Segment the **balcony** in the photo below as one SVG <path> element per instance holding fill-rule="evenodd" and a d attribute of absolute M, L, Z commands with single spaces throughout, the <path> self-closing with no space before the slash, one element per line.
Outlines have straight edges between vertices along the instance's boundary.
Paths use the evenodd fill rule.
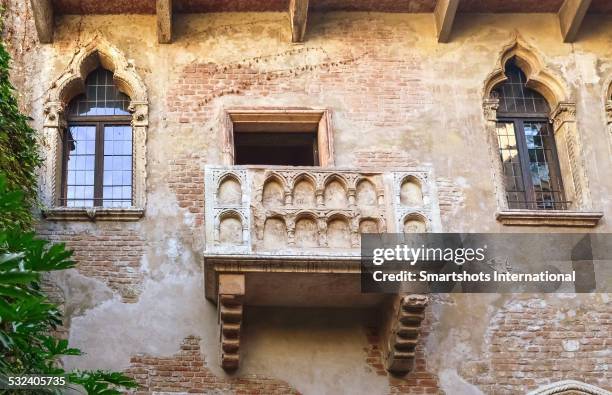
<path fill-rule="evenodd" d="M 439 232 L 441 227 L 436 188 L 431 169 L 422 167 L 400 172 L 380 172 L 349 169 L 311 167 L 244 166 L 207 166 L 205 170 L 205 202 L 206 248 L 204 253 L 205 285 L 206 298 L 218 303 L 222 353 L 221 364 L 227 370 L 237 369 L 239 361 L 239 333 L 243 306 L 354 307 L 393 310 L 387 317 L 397 317 L 402 308 L 422 311 L 424 303 L 419 297 L 398 299 L 391 303 L 389 297 L 381 294 L 362 294 L 360 287 L 360 237 L 362 233 L 401 232 Z M 388 355 L 399 355 L 389 362 L 389 366 L 409 366 L 400 355 L 412 355 L 390 350 Z M 399 325 L 390 323 L 389 328 Z"/>
<path fill-rule="evenodd" d="M 358 256 L 360 244 L 360 233 L 437 231 L 440 225 L 435 188 L 429 168 L 403 172 L 368 172 L 345 169 L 330 169 L 307 167 L 241 166 L 211 167 L 205 169 L 205 195 L 207 255 L 286 256 L 316 256 L 343 257 Z"/>

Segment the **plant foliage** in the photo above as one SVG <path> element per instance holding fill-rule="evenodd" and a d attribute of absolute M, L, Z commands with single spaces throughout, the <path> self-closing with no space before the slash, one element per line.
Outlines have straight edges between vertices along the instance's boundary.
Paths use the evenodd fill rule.
<path fill-rule="evenodd" d="M 62 323 L 62 316 L 57 306 L 48 299 L 41 289 L 41 278 L 45 273 L 72 268 L 75 264 L 71 259 L 72 251 L 67 250 L 64 244 L 54 244 L 38 238 L 31 232 L 33 223 L 32 209 L 37 203 L 37 168 L 40 163 L 35 132 L 28 124 L 29 118 L 21 113 L 9 77 L 10 57 L 0 40 L 0 394 L 9 393 L 64 393 L 66 388 L 33 389 L 29 391 L 2 390 L 9 376 L 32 375 L 57 375 L 65 377 L 69 387 L 77 391 L 100 395 L 120 394 L 124 390 L 136 387 L 136 383 L 130 378 L 118 372 L 98 371 L 65 371 L 61 362 L 61 357 L 82 355 L 81 351 L 70 347 L 67 340 L 55 337 L 53 333 Z"/>
<path fill-rule="evenodd" d="M 67 340 L 55 338 L 52 334 L 62 323 L 62 316 L 56 305 L 50 302 L 46 295 L 41 291 L 41 276 L 45 273 L 74 267 L 75 263 L 71 259 L 72 251 L 67 250 L 64 244 L 53 244 L 38 238 L 32 233 L 23 231 L 20 227 L 0 227 L 0 381 L 11 375 L 37 374 L 66 376 L 67 381 L 90 394 L 108 395 L 117 394 L 123 389 L 136 387 L 134 381 L 120 373 L 101 371 L 78 371 L 66 372 L 60 362 L 60 357 L 81 355 L 81 351 L 70 347 Z M 5 176 L 0 172 L 0 219 L 23 205 L 23 192 L 10 190 Z M 50 390 L 46 393 L 61 393 L 61 389 Z M 38 389 L 37 393 L 45 392 Z"/>
<path fill-rule="evenodd" d="M 36 169 L 40 163 L 35 132 L 28 124 L 29 118 L 21 113 L 14 93 L 14 89 L 9 79 L 9 67 L 10 57 L 4 46 L 0 42 L 0 172 L 6 173 L 8 186 L 12 189 L 19 188 L 24 191 L 24 200 L 25 204 L 5 213 L 0 220 L 0 225 L 17 225 L 26 228 L 32 221 L 31 207 L 36 203 L 37 196 Z M 0 8 L 0 18 L 3 12 Z"/>

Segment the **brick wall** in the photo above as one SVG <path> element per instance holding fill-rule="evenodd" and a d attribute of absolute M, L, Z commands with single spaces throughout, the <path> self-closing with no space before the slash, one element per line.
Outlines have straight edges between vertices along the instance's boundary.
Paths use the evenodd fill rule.
<path fill-rule="evenodd" d="M 136 394 L 150 394 L 154 392 L 175 392 L 200 394 L 219 393 L 233 393 L 237 395 L 281 395 L 298 394 L 298 392 L 282 381 L 254 375 L 233 379 L 226 379 L 215 376 L 206 366 L 206 362 L 203 357 L 200 348 L 199 337 L 190 336 L 185 338 L 178 353 L 169 357 L 155 357 L 143 355 L 138 355 L 131 358 L 131 367 L 125 372 L 136 380 L 140 387 Z"/>
<path fill-rule="evenodd" d="M 389 127 L 402 128 L 409 124 L 413 116 L 425 106 L 431 104 L 432 100 L 421 80 L 422 71 L 419 58 L 412 56 L 407 56 L 400 60 L 392 60 L 384 54 L 385 49 L 402 36 L 403 32 L 378 26 L 370 27 L 363 23 L 353 27 L 353 22 L 346 21 L 332 26 L 321 27 L 320 34 L 335 37 L 342 37 L 344 41 L 353 43 L 351 51 L 330 56 L 324 48 L 307 46 L 283 51 L 272 55 L 246 58 L 225 64 L 203 63 L 194 63 L 184 67 L 173 82 L 167 96 L 168 118 L 184 122 L 204 122 L 210 117 L 211 105 L 218 98 L 231 95 L 240 96 L 264 97 L 276 95 L 300 94 L 317 97 L 319 105 L 332 101 L 337 104 L 333 110 L 343 112 L 343 116 L 360 127 Z"/>
<path fill-rule="evenodd" d="M 500 395 L 522 393 L 535 389 L 542 385 L 568 379 L 577 380 L 612 390 L 612 374 L 608 368 L 612 361 L 609 342 L 612 331 L 612 315 L 608 307 L 603 303 L 583 309 L 556 308 L 539 299 L 533 299 L 525 301 L 508 303 L 493 317 L 484 343 L 487 347 L 482 360 L 467 362 L 459 373 L 487 393 Z"/>
<path fill-rule="evenodd" d="M 112 289 L 120 294 L 124 302 L 129 303 L 136 302 L 141 291 L 143 276 L 139 270 L 144 249 L 144 241 L 137 231 L 128 229 L 125 225 L 119 223 L 102 229 L 98 228 L 85 231 L 63 229 L 56 229 L 41 227 L 38 231 L 40 237 L 56 242 L 65 242 L 68 248 L 74 250 L 73 258 L 77 263 L 76 268 L 81 274 L 98 279 L 104 282 Z"/>
<path fill-rule="evenodd" d="M 199 153 L 192 153 L 180 158 L 176 158 L 169 161 L 168 166 L 168 184 L 170 188 L 175 194 L 180 208 L 186 210 L 194 216 L 193 228 L 196 230 L 201 229 L 204 223 L 204 180 L 203 159 Z"/>
<path fill-rule="evenodd" d="M 366 332 L 367 340 L 369 345 L 364 351 L 367 353 L 366 364 L 380 376 L 384 376 L 389 378 L 389 394 L 443 394 L 444 392 L 440 389 L 437 376 L 429 371 L 427 367 L 426 354 L 424 347 L 425 340 L 429 334 L 429 331 L 431 327 L 432 317 L 430 309 L 426 309 L 425 314 L 425 318 L 422 323 L 419 342 L 415 350 L 415 359 L 413 368 L 407 375 L 400 377 L 394 376 L 385 370 L 383 362 L 383 356 L 380 347 L 380 343 L 379 328 L 373 327 L 367 327 Z"/>

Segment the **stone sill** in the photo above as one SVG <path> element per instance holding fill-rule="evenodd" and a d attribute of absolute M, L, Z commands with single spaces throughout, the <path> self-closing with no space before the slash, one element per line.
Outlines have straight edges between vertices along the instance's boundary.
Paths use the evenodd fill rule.
<path fill-rule="evenodd" d="M 144 216 L 144 209 L 140 208 L 75 208 L 57 207 L 44 210 L 42 212 L 44 219 L 52 221 L 113 221 L 136 221 Z"/>
<path fill-rule="evenodd" d="M 524 226 L 547 226 L 570 227 L 595 227 L 603 216 L 603 212 L 593 212 L 554 210 L 539 211 L 535 210 L 504 210 L 497 213 L 496 217 L 503 225 Z"/>

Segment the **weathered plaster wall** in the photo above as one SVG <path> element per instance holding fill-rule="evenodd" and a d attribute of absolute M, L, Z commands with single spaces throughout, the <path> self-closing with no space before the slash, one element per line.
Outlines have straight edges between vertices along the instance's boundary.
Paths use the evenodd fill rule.
<path fill-rule="evenodd" d="M 70 341 L 88 354 L 65 362 L 70 366 L 127 370 L 138 378 L 145 391 L 211 390 L 286 393 L 291 388 L 306 394 L 335 393 L 435 393 L 441 391 L 451 394 L 516 393 L 564 378 L 572 378 L 610 388 L 610 305 L 607 295 L 567 297 L 465 296 L 436 297 L 428 310 L 415 371 L 403 379 L 391 377 L 383 370 L 376 337 L 377 317 L 372 311 L 253 308 L 246 310 L 242 367 L 236 377 L 229 377 L 219 368 L 216 307 L 204 299 L 202 264 L 204 241 L 204 165 L 220 163 L 222 109 L 231 106 L 288 106 L 329 107 L 332 111 L 337 166 L 399 169 L 411 164 L 431 164 L 436 173 L 443 224 L 445 231 L 488 232 L 525 230 L 502 227 L 493 216 L 496 209 L 489 151 L 482 112 L 482 88 L 501 51 L 517 32 L 538 51 L 548 68 L 564 78 L 576 100 L 578 120 L 594 207 L 604 211 L 604 218 L 595 231 L 610 232 L 612 157 L 603 104 L 604 81 L 612 75 L 612 19 L 589 14 L 576 44 L 563 44 L 553 14 L 458 15 L 451 44 L 436 44 L 431 14 L 336 13 L 310 15 L 306 44 L 293 46 L 284 13 L 176 15 L 174 44 L 157 45 L 154 15 L 58 17 L 54 44 L 37 45 L 27 2 L 9 2 L 6 35 L 14 58 L 13 80 L 19 89 L 22 106 L 34 118 L 33 126 L 41 130 L 46 92 L 68 64 L 77 47 L 101 36 L 132 59 L 147 87 L 150 101 L 147 170 L 147 203 L 145 219 L 128 223 L 40 223 L 40 232 L 51 239 L 65 241 L 75 250 L 80 267 L 54 280 L 65 300 Z"/>

